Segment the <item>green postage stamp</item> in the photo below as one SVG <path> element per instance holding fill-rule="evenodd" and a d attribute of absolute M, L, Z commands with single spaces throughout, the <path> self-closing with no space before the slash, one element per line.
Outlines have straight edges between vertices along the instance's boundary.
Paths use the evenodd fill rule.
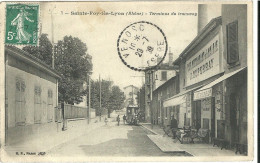
<path fill-rule="evenodd" d="M 24 4 L 7 4 L 6 7 L 6 25 L 5 42 L 6 44 L 25 45 L 37 45 L 38 39 L 38 25 L 39 9 L 39 5 L 37 4 L 28 5 Z"/>

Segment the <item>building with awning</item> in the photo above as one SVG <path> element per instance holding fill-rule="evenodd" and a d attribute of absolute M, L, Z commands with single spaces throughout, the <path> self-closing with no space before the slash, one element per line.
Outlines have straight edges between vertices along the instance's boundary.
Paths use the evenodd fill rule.
<path fill-rule="evenodd" d="M 178 126 L 180 127 L 184 127 L 182 126 L 190 124 L 190 118 L 189 118 L 191 115 L 191 107 L 190 100 L 192 92 L 202 87 L 200 86 L 190 89 L 186 90 L 172 97 L 168 98 L 163 101 L 163 106 L 167 111 L 167 108 L 172 109 L 177 108 L 179 109 L 178 114 L 179 121 Z"/>
<path fill-rule="evenodd" d="M 193 99 L 194 101 L 206 98 L 212 97 L 212 87 L 216 85 L 230 77 L 240 72 L 241 71 L 246 69 L 248 67 L 245 67 L 241 68 L 235 71 L 225 74 L 214 81 L 206 85 L 199 89 L 194 92 L 194 97 Z"/>
<path fill-rule="evenodd" d="M 228 148 L 235 148 L 244 149 L 243 152 L 247 154 L 248 134 L 248 98 L 248 88 L 247 57 L 248 53 L 247 34 L 247 5 L 222 5 L 221 17 L 214 18 L 206 25 L 183 51 L 173 64 L 179 67 L 179 75 L 180 93 L 164 100 L 163 105 L 166 108 L 179 106 L 180 112 L 181 125 L 188 126 L 197 129 L 208 130 L 208 142 L 211 143 L 217 140 L 217 142 L 229 142 Z"/>

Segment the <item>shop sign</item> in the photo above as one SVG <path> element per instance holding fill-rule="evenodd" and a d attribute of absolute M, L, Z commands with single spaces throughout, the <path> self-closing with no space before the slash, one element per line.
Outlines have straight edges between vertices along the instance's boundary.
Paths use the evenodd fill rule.
<path fill-rule="evenodd" d="M 215 75 L 219 73 L 220 71 L 219 57 L 220 53 L 219 49 L 220 45 L 219 40 L 219 35 L 216 35 L 213 39 L 198 52 L 194 55 L 188 60 L 187 60 L 185 64 L 186 72 L 186 85 L 188 86 L 199 82 Z"/>
<path fill-rule="evenodd" d="M 194 92 L 194 100 L 197 100 L 207 98 L 212 96 L 212 88 L 208 88 L 210 89 L 201 90 L 203 91 Z"/>

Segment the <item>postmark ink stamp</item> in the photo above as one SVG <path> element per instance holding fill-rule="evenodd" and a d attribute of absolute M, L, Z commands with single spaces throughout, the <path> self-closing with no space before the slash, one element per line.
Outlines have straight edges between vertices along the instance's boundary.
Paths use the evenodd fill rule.
<path fill-rule="evenodd" d="M 6 44 L 25 45 L 37 45 L 38 39 L 38 23 L 39 9 L 39 5 L 37 4 L 27 5 L 29 4 L 7 4 L 6 7 L 6 19 L 5 42 Z"/>
<path fill-rule="evenodd" d="M 137 22 L 129 25 L 121 32 L 117 41 L 117 48 L 119 56 L 122 61 L 125 65 L 133 70 L 140 71 L 144 71 L 153 69 L 162 62 L 166 55 L 168 47 L 167 40 L 165 35 L 161 29 L 156 25 L 152 23 L 144 21 L 140 21 L 142 22 Z"/>

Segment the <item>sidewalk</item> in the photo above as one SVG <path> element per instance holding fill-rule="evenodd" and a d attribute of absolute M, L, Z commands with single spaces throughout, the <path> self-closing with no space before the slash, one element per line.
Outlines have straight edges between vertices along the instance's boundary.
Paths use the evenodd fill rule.
<path fill-rule="evenodd" d="M 164 152 L 186 152 L 194 156 L 242 156 L 244 155 L 235 154 L 235 152 L 231 150 L 222 149 L 218 147 L 213 147 L 213 145 L 211 144 L 200 143 L 188 144 L 182 144 L 178 141 L 175 140 L 170 137 L 166 136 L 162 136 L 164 135 L 164 130 L 157 125 L 154 125 L 152 130 L 151 124 L 141 124 L 143 128 L 147 129 L 148 130 L 154 134 L 155 135 L 147 135 L 150 139 L 152 141 Z"/>
<path fill-rule="evenodd" d="M 91 121 L 88 125 L 87 119 L 77 120 L 72 120 L 68 121 L 67 126 L 67 130 L 63 131 L 60 130 L 52 132 L 50 130 L 50 133 L 42 136 L 33 138 L 29 141 L 22 142 L 18 144 L 7 146 L 4 147 L 4 149 L 7 153 L 11 155 L 15 155 L 17 151 L 18 152 L 46 152 L 54 147 L 67 142 L 87 133 L 95 129 L 104 125 L 104 123 L 103 118 L 100 123 L 99 118 L 94 118 L 96 119 L 91 119 Z M 63 123 L 60 123 L 56 124 L 61 126 L 57 126 L 57 128 L 61 128 L 62 124 Z"/>

